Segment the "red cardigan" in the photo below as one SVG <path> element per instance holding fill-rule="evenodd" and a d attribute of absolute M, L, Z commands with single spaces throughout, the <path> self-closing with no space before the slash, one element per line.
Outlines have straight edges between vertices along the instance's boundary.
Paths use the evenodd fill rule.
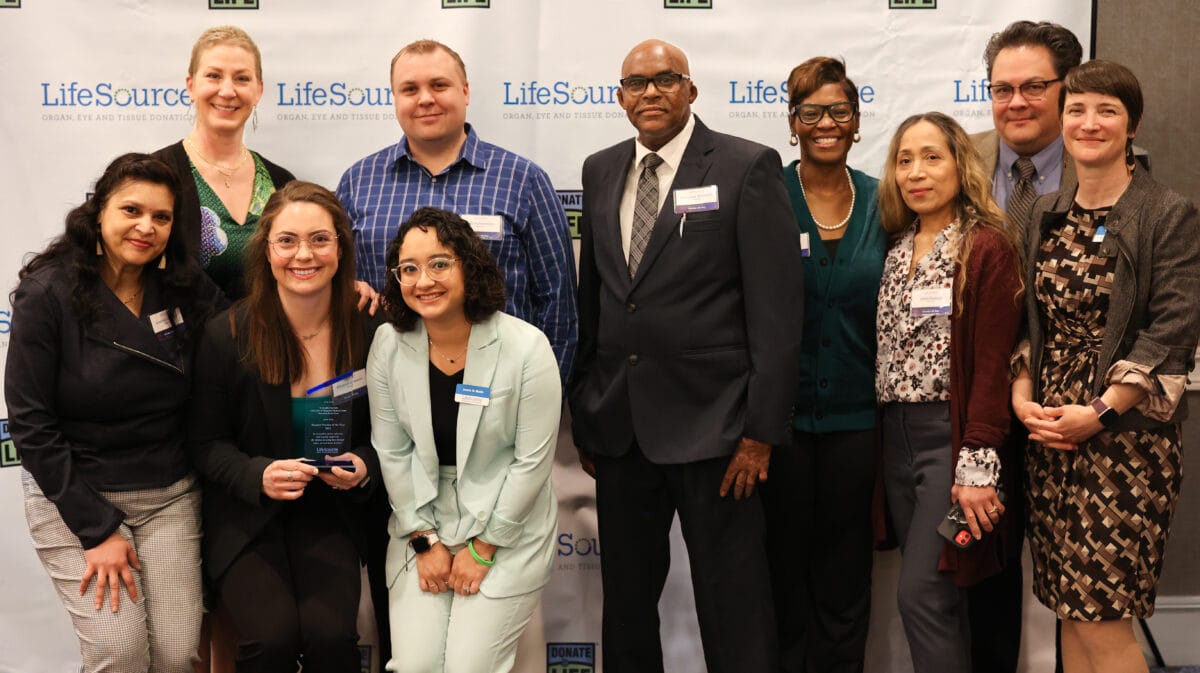
<path fill-rule="evenodd" d="M 1019 253 L 996 230 L 981 228 L 975 232 L 960 309 L 956 306 L 951 318 L 950 417 L 955 466 L 961 447 L 991 447 L 998 450 L 1001 464 L 1001 485 L 1005 496 L 1006 512 L 995 531 L 967 550 L 959 550 L 944 540 L 938 570 L 951 573 L 955 584 L 969 586 L 1000 571 L 1006 559 L 1016 555 L 1019 550 L 1006 548 L 1021 541 L 1020 530 L 1023 525 L 1021 441 L 1009 441 L 1012 427 L 1010 357 L 1017 340 L 1023 316 L 1023 295 L 1018 292 L 1021 282 L 1016 257 Z"/>

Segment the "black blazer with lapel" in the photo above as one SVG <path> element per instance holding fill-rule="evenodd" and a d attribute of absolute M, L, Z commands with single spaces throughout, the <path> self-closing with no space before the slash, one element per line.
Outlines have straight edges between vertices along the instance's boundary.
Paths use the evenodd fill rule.
<path fill-rule="evenodd" d="M 570 397 L 576 445 L 586 451 L 612 457 L 625 454 L 635 438 L 642 452 L 654 463 L 677 464 L 730 455 L 742 436 L 778 445 L 790 438 L 790 414 L 797 378 L 802 326 L 803 282 L 798 231 L 781 176 L 779 155 L 768 147 L 710 130 L 698 119 L 670 189 L 717 185 L 719 209 L 689 215 L 683 220 L 673 212 L 673 195 L 666 196 L 635 278 L 630 278 L 620 235 L 619 207 L 635 151 L 632 138 L 597 153 L 585 160 L 582 182 L 585 195 L 581 229 L 579 352 Z"/>
<path fill-rule="evenodd" d="M 204 537 L 202 546 L 206 577 L 215 582 L 247 545 L 288 503 L 267 498 L 261 491 L 263 470 L 274 460 L 293 458 L 290 386 L 286 383 L 273 386 L 262 381 L 254 370 L 242 362 L 242 353 L 231 331 L 230 314 L 236 315 L 238 334 L 246 330 L 244 306 L 238 305 L 213 317 L 207 325 L 197 351 L 194 395 L 189 416 L 188 450 L 203 484 Z M 342 493 L 317 492 L 329 488 L 315 478 L 303 497 L 331 496 L 360 552 L 365 557 L 364 503 L 380 480 L 378 459 L 370 441 L 370 415 L 366 394 L 352 400 L 352 450 L 365 461 L 370 479 L 364 487 Z M 363 314 L 360 321 L 364 336 L 364 348 L 354 368 L 362 369 L 378 321 Z"/>

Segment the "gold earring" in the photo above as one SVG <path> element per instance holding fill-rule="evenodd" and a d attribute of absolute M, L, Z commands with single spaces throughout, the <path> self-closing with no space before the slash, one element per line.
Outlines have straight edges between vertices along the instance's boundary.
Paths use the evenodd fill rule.
<path fill-rule="evenodd" d="M 165 252 L 160 256 L 160 260 L 157 266 L 158 270 L 165 270 L 167 267 L 167 263 L 166 254 Z"/>
<path fill-rule="evenodd" d="M 101 241 L 98 239 L 96 242 L 96 254 L 98 257 L 103 256 L 103 249 Z"/>
<path fill-rule="evenodd" d="M 792 132 L 789 139 L 789 145 L 793 146 L 797 146 L 799 142 L 798 135 L 794 132 Z"/>

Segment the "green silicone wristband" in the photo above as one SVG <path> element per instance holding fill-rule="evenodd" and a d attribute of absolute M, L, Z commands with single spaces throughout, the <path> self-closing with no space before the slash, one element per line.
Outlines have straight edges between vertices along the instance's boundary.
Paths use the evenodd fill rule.
<path fill-rule="evenodd" d="M 490 567 L 495 564 L 495 560 L 486 560 L 479 555 L 475 549 L 474 544 L 474 539 L 472 538 L 468 543 L 468 550 L 476 562 L 486 567 Z"/>

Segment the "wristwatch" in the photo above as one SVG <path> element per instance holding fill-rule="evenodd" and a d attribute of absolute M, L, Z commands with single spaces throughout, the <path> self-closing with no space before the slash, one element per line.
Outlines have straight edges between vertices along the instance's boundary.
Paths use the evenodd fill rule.
<path fill-rule="evenodd" d="M 440 540 L 435 532 L 430 532 L 410 538 L 410 544 L 415 553 L 419 555 L 428 552 L 434 544 L 438 543 Z"/>
<path fill-rule="evenodd" d="M 1091 408 L 1097 413 L 1099 420 L 1105 428 L 1110 428 L 1120 419 L 1120 414 L 1114 409 L 1106 404 L 1101 398 L 1098 397 L 1090 403 Z"/>

